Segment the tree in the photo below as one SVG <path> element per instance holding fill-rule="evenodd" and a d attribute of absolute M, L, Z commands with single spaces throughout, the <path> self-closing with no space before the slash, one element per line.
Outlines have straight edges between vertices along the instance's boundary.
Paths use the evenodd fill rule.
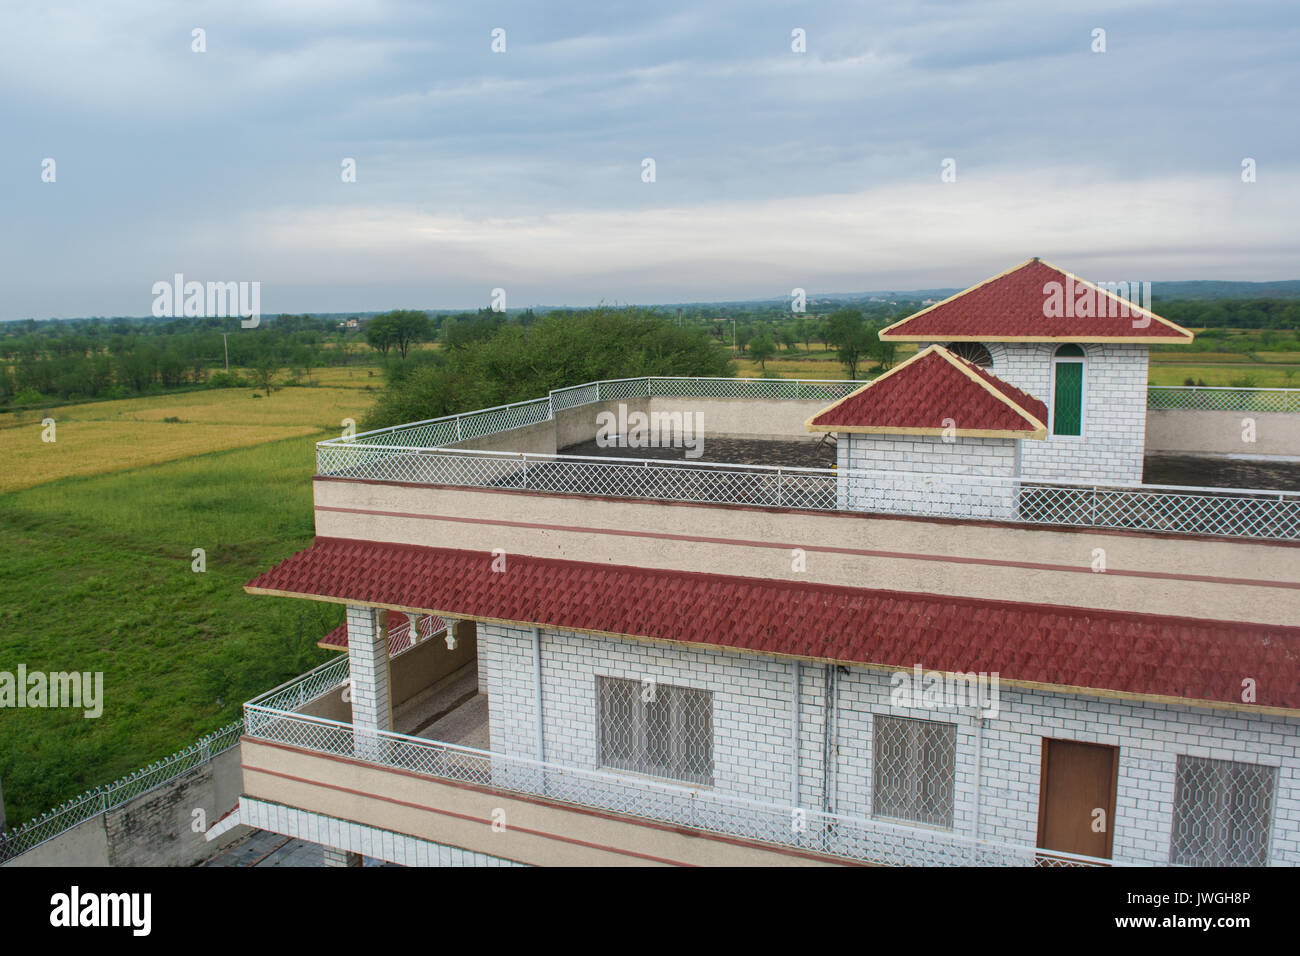
<path fill-rule="evenodd" d="M 843 309 L 834 313 L 827 319 L 826 330 L 826 342 L 837 349 L 837 356 L 840 362 L 845 365 L 850 379 L 857 380 L 859 365 L 864 358 L 871 354 L 873 345 L 879 341 L 874 328 L 866 324 L 860 311 L 856 309 Z"/>
<path fill-rule="evenodd" d="M 738 326 L 735 332 L 736 347 L 740 352 L 744 352 L 747 348 L 750 342 L 755 338 L 756 333 L 752 326 Z"/>
<path fill-rule="evenodd" d="M 714 346 L 703 329 L 675 325 L 648 309 L 602 307 L 588 310 L 550 312 L 530 326 L 504 321 L 499 314 L 458 318 L 457 337 L 471 329 L 486 337 L 438 350 L 417 352 L 409 362 L 389 364 L 385 389 L 365 423 L 368 429 L 531 399 L 544 398 L 550 390 L 598 380 L 646 376 L 727 377 L 735 372 L 725 353 Z"/>
<path fill-rule="evenodd" d="M 384 316 L 379 316 L 372 320 L 366 327 L 365 334 L 366 340 L 369 345 L 386 356 L 394 344 L 394 340 L 392 324 L 384 320 Z"/>
<path fill-rule="evenodd" d="M 749 344 L 749 351 L 752 359 L 760 362 L 761 369 L 765 372 L 765 362 L 776 353 L 776 345 L 768 335 L 764 334 L 752 340 Z"/>
<path fill-rule="evenodd" d="M 415 310 L 396 310 L 379 317 L 380 319 L 387 318 L 391 322 L 393 343 L 404 360 L 409 350 L 415 343 L 428 339 L 433 331 L 427 312 Z"/>
<path fill-rule="evenodd" d="M 267 357 L 259 361 L 253 368 L 253 377 L 258 387 L 265 389 L 267 397 L 271 395 L 272 385 L 275 377 L 280 371 L 280 367 L 273 358 Z"/>

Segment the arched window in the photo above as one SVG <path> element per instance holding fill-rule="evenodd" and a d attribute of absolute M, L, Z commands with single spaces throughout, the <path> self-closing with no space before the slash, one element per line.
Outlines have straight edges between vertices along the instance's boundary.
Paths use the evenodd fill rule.
<path fill-rule="evenodd" d="M 976 342 L 955 342 L 947 344 L 946 348 L 954 354 L 982 368 L 992 368 L 993 362 L 990 352 L 984 345 Z"/>
<path fill-rule="evenodd" d="M 1085 352 L 1079 345 L 1068 344 L 1057 348 L 1053 360 L 1053 379 L 1051 419 L 1051 434 L 1055 436 L 1082 437 L 1084 418 Z"/>

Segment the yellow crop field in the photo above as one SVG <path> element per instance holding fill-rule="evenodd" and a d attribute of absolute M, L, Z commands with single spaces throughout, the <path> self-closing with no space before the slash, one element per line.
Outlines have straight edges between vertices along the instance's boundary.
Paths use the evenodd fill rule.
<path fill-rule="evenodd" d="M 0 474 L 0 492 L 24 488 L 65 477 L 99 474 L 281 440 L 341 431 L 346 417 L 360 422 L 371 401 L 369 394 L 352 388 L 317 387 L 313 388 L 287 388 L 253 399 L 253 389 L 222 389 L 52 408 L 47 416 L 54 419 L 54 442 L 47 442 L 40 411 L 0 416 L 0 440 L 6 445 L 6 466 Z"/>

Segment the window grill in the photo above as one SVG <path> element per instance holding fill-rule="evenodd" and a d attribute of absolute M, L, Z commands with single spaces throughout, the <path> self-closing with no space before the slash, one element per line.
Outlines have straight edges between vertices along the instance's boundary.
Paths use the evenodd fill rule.
<path fill-rule="evenodd" d="M 1267 862 L 1270 825 L 1277 773 L 1276 767 L 1180 755 L 1177 764 L 1170 862 L 1179 865 L 1214 866 L 1264 866 Z"/>
<path fill-rule="evenodd" d="M 600 756 L 602 766 L 664 778 L 706 785 L 713 783 L 711 693 L 702 690 L 659 684 L 655 682 L 599 677 L 598 681 Z"/>
<path fill-rule="evenodd" d="M 956 725 L 912 718 L 877 716 L 873 718 L 873 762 L 874 768 L 873 811 L 875 815 L 947 828 L 953 826 L 956 737 Z"/>

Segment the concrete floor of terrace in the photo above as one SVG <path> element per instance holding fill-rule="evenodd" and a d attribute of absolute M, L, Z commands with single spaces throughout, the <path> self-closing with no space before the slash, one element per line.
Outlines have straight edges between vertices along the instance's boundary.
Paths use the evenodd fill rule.
<path fill-rule="evenodd" d="M 477 661 L 472 661 L 412 697 L 393 712 L 393 723 L 395 732 L 481 750 L 490 750 L 489 708 L 487 695 L 478 691 Z"/>
<path fill-rule="evenodd" d="M 808 439 L 790 440 L 735 438 L 705 438 L 702 443 L 702 454 L 693 459 L 687 458 L 687 449 L 682 447 L 601 447 L 594 440 L 564 447 L 559 454 L 688 462 L 694 461 L 789 467 L 830 468 L 836 465 L 835 445 L 816 435 Z M 1160 454 L 1147 454 L 1144 463 L 1143 483 L 1150 484 L 1294 491 L 1300 488 L 1300 461 L 1285 461 Z"/>

